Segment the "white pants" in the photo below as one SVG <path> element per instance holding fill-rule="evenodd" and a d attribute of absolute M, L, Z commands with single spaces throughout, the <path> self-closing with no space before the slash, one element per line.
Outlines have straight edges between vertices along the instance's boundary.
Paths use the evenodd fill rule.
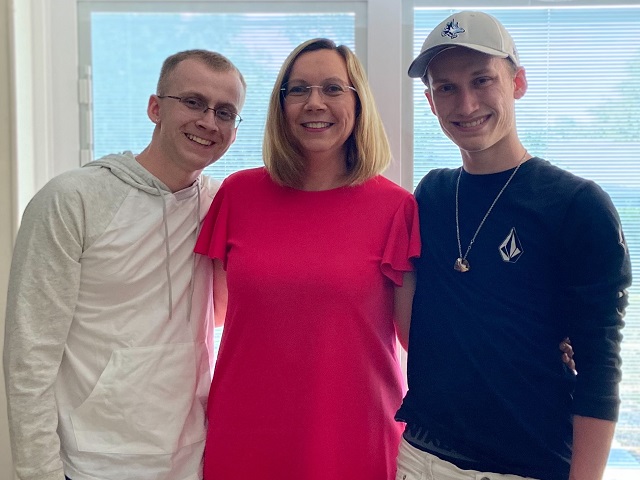
<path fill-rule="evenodd" d="M 420 450 L 412 446 L 403 438 L 399 448 L 397 464 L 396 480 L 525 480 L 534 480 L 529 477 L 522 477 L 517 475 L 486 472 L 482 472 L 474 470 L 463 470 L 451 463 L 443 460 L 434 455 Z"/>

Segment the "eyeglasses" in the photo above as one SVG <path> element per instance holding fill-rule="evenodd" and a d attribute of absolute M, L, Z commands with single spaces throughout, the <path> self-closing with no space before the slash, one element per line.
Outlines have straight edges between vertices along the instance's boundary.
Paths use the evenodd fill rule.
<path fill-rule="evenodd" d="M 218 109 L 210 107 L 201 99 L 197 97 L 180 97 L 168 95 L 158 95 L 158 98 L 169 98 L 177 100 L 191 111 L 198 112 L 205 114 L 208 110 L 212 110 L 217 121 L 219 121 L 223 124 L 228 126 L 233 125 L 234 128 L 237 128 L 242 120 L 239 114 L 236 113 L 223 108 Z"/>
<path fill-rule="evenodd" d="M 350 90 L 357 93 L 356 89 L 351 86 L 347 86 L 336 83 L 326 83 L 328 84 L 320 85 L 286 84 L 280 89 L 284 100 L 290 103 L 301 103 L 307 101 L 313 88 L 318 88 L 323 97 L 328 101 L 336 100 Z"/>

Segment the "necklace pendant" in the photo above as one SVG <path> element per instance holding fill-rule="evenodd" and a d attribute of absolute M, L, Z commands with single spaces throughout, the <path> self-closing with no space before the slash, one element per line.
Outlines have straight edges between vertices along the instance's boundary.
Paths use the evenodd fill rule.
<path fill-rule="evenodd" d="M 470 270 L 470 266 L 468 261 L 466 259 L 462 258 L 457 258 L 454 265 L 454 270 L 458 271 L 459 272 L 464 273 Z"/>

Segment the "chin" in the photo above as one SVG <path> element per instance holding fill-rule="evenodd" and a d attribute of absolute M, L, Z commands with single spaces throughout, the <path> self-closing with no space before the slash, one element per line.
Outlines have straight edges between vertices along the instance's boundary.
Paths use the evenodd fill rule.
<path fill-rule="evenodd" d="M 470 152 L 480 152 L 489 149 L 498 142 L 489 141 L 485 138 L 476 138 L 476 139 L 456 137 L 450 137 L 451 140 L 462 150 Z"/>

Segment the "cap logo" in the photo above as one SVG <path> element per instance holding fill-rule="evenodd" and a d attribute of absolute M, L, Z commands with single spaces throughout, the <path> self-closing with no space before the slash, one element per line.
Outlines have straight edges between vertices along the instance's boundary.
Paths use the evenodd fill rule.
<path fill-rule="evenodd" d="M 453 39 L 457 38 L 460 33 L 465 33 L 465 29 L 459 26 L 457 21 L 453 20 L 447 23 L 442 32 L 441 35 L 443 37 L 447 36 Z"/>

